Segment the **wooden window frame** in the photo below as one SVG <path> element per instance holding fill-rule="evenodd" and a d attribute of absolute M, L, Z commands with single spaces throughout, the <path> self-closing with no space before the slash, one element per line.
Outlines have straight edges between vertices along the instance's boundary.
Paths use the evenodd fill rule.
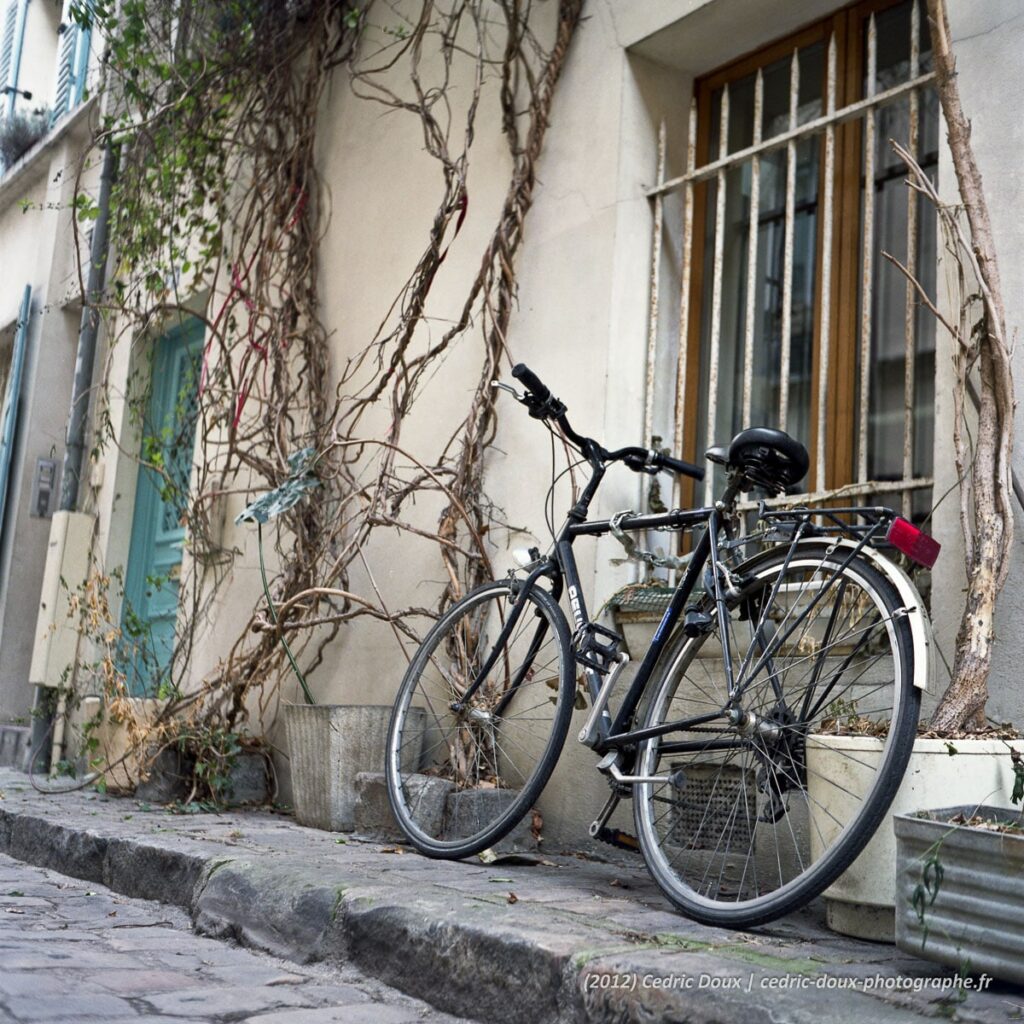
<path fill-rule="evenodd" d="M 856 481 L 858 351 L 859 347 L 863 160 L 862 151 L 862 120 L 858 117 L 836 125 L 832 227 L 832 259 L 830 315 L 830 355 L 826 388 L 827 407 L 825 447 L 825 481 L 817 480 L 814 455 L 818 447 L 819 387 L 811 388 L 811 436 L 806 439 L 813 458 L 808 490 L 830 490 Z M 866 60 L 865 29 L 869 17 L 899 5 L 904 0 L 862 0 L 772 43 L 697 79 L 693 85 L 697 117 L 696 168 L 710 162 L 712 96 L 714 91 L 791 55 L 795 49 L 821 42 L 826 46 L 832 33 L 836 34 L 836 109 L 862 99 Z M 691 259 L 688 336 L 684 340 L 689 368 L 684 393 L 684 457 L 702 464 L 704 454 L 697 451 L 705 257 L 704 244 L 707 217 L 709 181 L 700 181 L 694 187 L 692 234 L 684 243 L 690 247 Z M 812 350 L 812 380 L 818 382 L 820 376 L 822 276 L 820 272 L 824 235 L 824 216 L 818 216 L 815 255 L 816 274 Z M 819 147 L 818 210 L 824 211 L 824 146 Z M 680 497 L 692 503 L 697 491 L 689 482 Z M 728 438 L 706 438 L 707 444 L 727 442 Z M 823 74 L 823 110 L 826 84 Z"/>

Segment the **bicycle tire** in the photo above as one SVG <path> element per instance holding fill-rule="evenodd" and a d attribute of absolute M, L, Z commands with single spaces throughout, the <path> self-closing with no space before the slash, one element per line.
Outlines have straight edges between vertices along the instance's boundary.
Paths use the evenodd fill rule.
<path fill-rule="evenodd" d="M 453 709 L 466 689 L 465 680 L 475 678 L 484 667 L 505 622 L 515 602 L 522 581 L 504 580 L 483 584 L 450 608 L 428 633 L 409 666 L 398 693 L 389 725 L 386 773 L 389 804 L 404 835 L 421 853 L 434 858 L 458 859 L 481 852 L 506 837 L 532 808 L 555 767 L 569 728 L 575 697 L 575 670 L 567 622 L 555 599 L 542 587 L 531 586 L 527 604 L 468 707 Z M 423 747 L 414 763 L 408 763 L 417 729 L 412 708 L 423 708 Z"/>
<path fill-rule="evenodd" d="M 737 683 L 746 683 L 741 712 L 747 721 L 693 726 L 641 741 L 634 770 L 638 776 L 670 775 L 672 781 L 634 785 L 634 816 L 642 851 L 651 874 L 667 898 L 686 915 L 705 924 L 744 928 L 766 923 L 801 907 L 825 890 L 856 858 L 881 823 L 901 782 L 912 748 L 920 707 L 920 691 L 913 686 L 913 638 L 898 590 L 861 554 L 845 565 L 849 552 L 811 544 L 778 548 L 760 554 L 733 570 L 740 591 L 729 603 L 729 632 L 734 643 L 745 621 L 750 643 L 731 652 Z M 717 681 L 706 662 L 725 663 L 712 601 L 705 596 L 702 608 L 712 616 L 713 629 L 696 638 L 677 633 L 654 671 L 644 728 L 688 719 L 714 706 L 724 693 L 724 670 Z M 864 742 L 877 750 L 874 765 L 864 755 L 843 754 L 845 741 L 825 738 L 845 726 L 870 734 Z M 820 767 L 821 751 L 833 746 L 853 763 L 839 762 L 850 781 L 825 775 Z M 786 671 L 799 667 L 800 675 L 788 689 Z M 713 639 L 710 655 L 699 656 Z"/>

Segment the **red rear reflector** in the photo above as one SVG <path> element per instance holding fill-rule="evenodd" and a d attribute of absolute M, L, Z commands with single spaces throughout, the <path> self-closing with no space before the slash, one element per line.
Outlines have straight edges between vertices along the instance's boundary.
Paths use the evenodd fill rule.
<path fill-rule="evenodd" d="M 941 545 L 930 536 L 924 533 L 911 523 L 900 517 L 896 517 L 888 528 L 886 540 L 900 551 L 916 562 L 929 568 L 933 566 L 938 556 Z"/>

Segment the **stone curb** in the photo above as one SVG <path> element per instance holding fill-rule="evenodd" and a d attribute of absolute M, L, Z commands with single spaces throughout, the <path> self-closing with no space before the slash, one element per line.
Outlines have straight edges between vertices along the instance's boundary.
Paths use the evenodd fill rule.
<path fill-rule="evenodd" d="M 567 927 L 556 906 L 528 916 L 508 916 L 503 893 L 466 900 L 437 886 L 395 883 L 394 875 L 345 885 L 312 865 L 266 852 L 226 858 L 223 847 L 161 836 L 157 841 L 111 834 L 116 824 L 105 830 L 66 823 L 0 805 L 0 851 L 20 860 L 106 886 L 122 894 L 176 904 L 190 912 L 197 932 L 233 940 L 297 962 L 349 962 L 375 977 L 444 1011 L 485 1021 L 522 1024 L 666 1021 L 778 1021 L 817 1024 L 822 1020 L 879 1024 L 918 1019 L 918 1010 L 860 992 L 799 991 L 763 993 L 754 982 L 768 974 L 824 968 L 771 957 L 744 960 L 711 943 L 668 936 L 663 942 L 617 941 L 609 930 L 579 920 Z M 749 977 L 753 995 L 726 985 L 689 990 L 667 984 L 632 988 L 615 982 L 620 977 L 675 978 L 701 975 L 711 978 Z"/>

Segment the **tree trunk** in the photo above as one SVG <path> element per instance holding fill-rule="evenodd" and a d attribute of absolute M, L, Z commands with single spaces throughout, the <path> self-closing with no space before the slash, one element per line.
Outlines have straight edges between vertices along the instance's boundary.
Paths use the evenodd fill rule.
<path fill-rule="evenodd" d="M 967 596 L 957 638 L 951 681 L 930 723 L 934 729 L 953 730 L 983 723 L 993 643 L 996 602 L 1006 578 L 1013 531 L 1010 483 L 1014 398 L 1000 279 L 991 226 L 980 175 L 970 142 L 970 125 L 962 110 L 956 76 L 955 61 L 949 46 L 949 25 L 944 0 L 927 0 L 938 90 L 960 195 L 967 216 L 970 232 L 970 250 L 966 255 L 977 277 L 984 310 L 974 353 L 967 355 L 967 369 L 958 376 L 958 387 L 964 388 L 974 356 L 980 369 L 980 400 L 978 430 L 973 457 L 963 460 L 970 468 L 960 486 L 970 489 L 969 516 L 965 521 Z M 969 338 L 954 338 L 954 343 L 969 346 Z"/>

